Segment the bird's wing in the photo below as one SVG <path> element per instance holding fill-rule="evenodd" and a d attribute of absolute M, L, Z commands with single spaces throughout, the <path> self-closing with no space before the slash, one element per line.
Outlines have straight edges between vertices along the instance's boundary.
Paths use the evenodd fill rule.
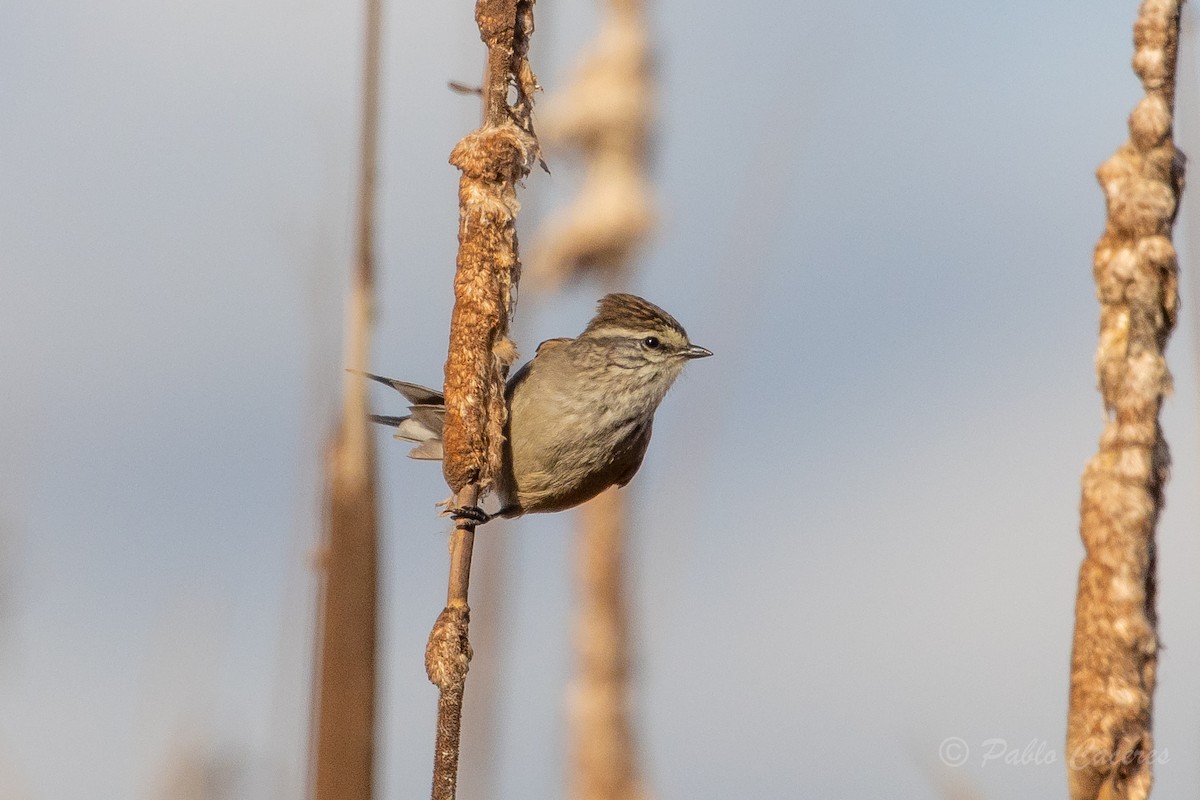
<path fill-rule="evenodd" d="M 509 378 L 506 388 L 506 396 L 510 401 L 516 389 L 527 379 L 537 360 L 540 356 L 575 340 L 567 337 L 544 340 L 537 348 L 535 352 L 535 357 L 526 363 Z"/>
<path fill-rule="evenodd" d="M 573 341 L 575 341 L 569 337 L 560 337 L 546 340 L 539 344 L 535 352 L 535 358 L 543 353 L 543 350 L 548 350 Z"/>
<path fill-rule="evenodd" d="M 651 438 L 653 421 L 651 420 L 643 429 L 636 434 L 626 460 L 625 468 L 615 482 L 618 487 L 623 487 L 630 482 L 639 469 L 646 453 Z"/>

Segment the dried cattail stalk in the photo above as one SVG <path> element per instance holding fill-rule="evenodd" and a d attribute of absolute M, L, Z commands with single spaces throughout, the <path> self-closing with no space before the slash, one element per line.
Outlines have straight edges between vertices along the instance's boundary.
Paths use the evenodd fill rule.
<path fill-rule="evenodd" d="M 443 471 L 448 484 L 454 493 L 471 483 L 485 491 L 492 487 L 501 466 L 503 433 L 508 414 L 504 399 L 504 379 L 517 351 L 508 335 L 513 292 L 519 273 L 515 220 L 519 207 L 514 184 L 528 173 L 532 148 L 529 136 L 513 124 L 479 129 L 465 137 L 452 152 L 451 162 L 461 170 L 459 246 L 449 350 L 445 368 L 446 414 Z"/>
<path fill-rule="evenodd" d="M 571 83 L 562 93 L 547 100 L 540 124 L 543 136 L 550 146 L 580 152 L 586 160 L 585 176 L 577 198 L 565 212 L 551 220 L 539 238 L 531 268 L 533 279 L 549 288 L 584 269 L 596 269 L 611 272 L 625 266 L 653 228 L 655 218 L 650 189 L 645 177 L 653 98 L 650 51 L 641 0 L 612 0 L 604 4 L 600 33 L 581 60 Z"/>
<path fill-rule="evenodd" d="M 1130 139 L 1096 172 L 1107 200 L 1108 222 L 1094 253 L 1094 274 L 1101 308 L 1097 371 L 1108 418 L 1097 455 L 1088 463 L 1082 478 L 1081 535 L 1087 552 L 1079 574 L 1068 725 L 1069 783 L 1072 800 L 1099 798 L 1147 798 L 1151 787 L 1153 746 L 1151 719 L 1158 647 L 1155 601 L 1155 530 L 1169 468 L 1169 452 L 1157 419 L 1161 402 L 1172 386 L 1163 351 L 1177 314 L 1177 260 L 1170 237 L 1183 184 L 1184 160 L 1172 141 L 1175 70 L 1181 3 L 1164 0 L 1143 0 L 1134 29 L 1134 67 L 1147 92 L 1129 118 Z"/>
<path fill-rule="evenodd" d="M 485 83 L 482 89 L 484 124 L 454 147 L 450 160 L 461 171 L 459 239 L 455 291 L 444 387 L 446 403 L 443 473 L 454 495 L 449 502 L 454 507 L 471 507 L 492 487 L 501 468 L 503 432 L 508 417 L 503 392 L 508 369 L 516 357 L 516 349 L 508 335 L 513 299 L 520 271 L 515 222 L 519 206 L 515 189 L 539 155 L 532 125 L 532 96 L 538 87 L 526 56 L 533 27 L 532 0 L 477 0 L 476 19 L 488 53 Z M 426 654 L 427 674 L 440 691 L 432 795 L 435 800 L 455 798 L 463 695 L 470 658 L 468 588 L 475 527 L 460 520 L 452 536 L 447 604 L 431 633 Z M 514 103 L 507 101 L 510 87 L 517 89 Z"/>
<path fill-rule="evenodd" d="M 449 350 L 445 370 L 446 414 L 443 469 L 449 487 L 456 493 L 469 484 L 477 484 L 482 492 L 492 487 L 500 466 L 506 411 L 503 394 L 506 371 L 516 357 L 516 349 L 508 335 L 513 296 L 520 273 L 515 222 L 519 208 L 515 184 L 527 175 L 539 151 L 531 128 L 532 94 L 538 86 L 525 56 L 533 27 L 532 0 L 479 0 L 475 11 L 482 38 L 488 47 L 487 82 L 483 89 L 485 125 L 465 137 L 453 150 L 449 161 L 461 170 L 459 243 Z M 517 86 L 517 99 L 511 107 L 506 99 L 510 84 Z"/>
<path fill-rule="evenodd" d="M 378 541 L 375 454 L 369 430 L 367 395 L 364 376 L 368 363 L 370 328 L 373 313 L 375 198 L 382 7 L 382 0 L 367 0 L 356 261 L 347 316 L 346 362 L 348 366 L 340 425 L 327 455 L 328 511 L 322 566 L 324 572 L 319 623 L 319 660 L 314 676 L 315 714 L 312 746 L 311 793 L 314 800 L 371 800 L 374 744 Z"/>
<path fill-rule="evenodd" d="M 641 800 L 647 796 L 639 780 L 635 744 L 630 717 L 630 677 L 629 614 L 625 605 L 624 558 L 628 512 L 626 493 L 612 488 L 581 507 L 582 529 L 580 538 L 578 573 L 581 589 L 581 605 L 576 626 L 576 645 L 579 661 L 570 701 L 572 736 L 569 796 L 578 800 Z"/>

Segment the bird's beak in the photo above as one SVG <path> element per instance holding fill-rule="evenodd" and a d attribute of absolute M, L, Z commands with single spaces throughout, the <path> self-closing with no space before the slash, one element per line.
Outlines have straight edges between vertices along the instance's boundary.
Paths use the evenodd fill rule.
<path fill-rule="evenodd" d="M 700 346 L 692 344 L 682 351 L 682 353 L 687 359 L 694 359 L 708 357 L 713 355 L 712 351 Z"/>

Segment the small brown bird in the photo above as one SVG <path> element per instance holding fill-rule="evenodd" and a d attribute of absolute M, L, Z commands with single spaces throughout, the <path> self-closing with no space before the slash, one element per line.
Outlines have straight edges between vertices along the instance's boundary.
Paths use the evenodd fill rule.
<path fill-rule="evenodd" d="M 579 337 L 546 340 L 538 348 L 534 357 L 510 378 L 506 390 L 509 413 L 505 429 L 504 464 L 496 486 L 502 508 L 492 515 L 475 508 L 453 510 L 455 514 L 482 523 L 496 516 L 515 517 L 528 513 L 560 511 L 579 505 L 613 485 L 625 486 L 639 469 L 650 440 L 655 411 L 688 360 L 710 356 L 712 351 L 691 343 L 684 328 L 666 311 L 638 296 L 617 293 L 602 298 L 598 311 Z M 412 404 L 409 416 L 372 416 L 374 421 L 397 428 L 394 437 L 419 444 L 409 454 L 412 458 L 441 460 L 444 396 L 435 390 L 374 375 L 367 376 L 399 391 Z"/>

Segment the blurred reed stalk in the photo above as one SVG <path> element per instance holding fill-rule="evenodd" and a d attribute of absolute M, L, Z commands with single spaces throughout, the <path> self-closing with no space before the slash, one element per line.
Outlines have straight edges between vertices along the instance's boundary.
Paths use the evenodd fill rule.
<path fill-rule="evenodd" d="M 581 56 L 570 83 L 559 93 L 548 98 L 539 124 L 549 148 L 580 154 L 586 169 L 576 200 L 562 213 L 552 218 L 538 236 L 530 270 L 536 286 L 548 289 L 591 270 L 612 288 L 622 284 L 626 268 L 655 225 L 652 196 L 646 175 L 653 104 L 650 55 L 642 0 L 608 0 L 602 4 L 599 34 Z"/>
<path fill-rule="evenodd" d="M 453 493 L 450 506 L 474 506 L 493 486 L 502 465 L 503 432 L 507 417 L 504 390 L 507 372 L 518 353 L 508 334 L 514 295 L 520 272 L 515 222 L 519 207 L 515 189 L 539 155 L 532 125 L 532 94 L 539 88 L 526 56 L 533 29 L 533 0 L 477 0 L 476 21 L 488 51 L 485 81 L 482 89 L 483 125 L 456 144 L 449 161 L 461 171 L 459 245 L 445 382 L 444 476 Z M 468 589 L 475 525 L 460 520 L 451 537 L 447 604 L 431 631 L 426 653 L 427 676 L 440 689 L 432 788 L 433 800 L 450 800 L 456 793 L 463 695 L 470 658 Z M 514 101 L 508 102 L 510 87 L 515 89 Z"/>
<path fill-rule="evenodd" d="M 319 653 L 314 678 L 314 714 L 311 753 L 311 796 L 316 800 L 372 800 L 375 709 L 378 532 L 375 452 L 369 430 L 365 373 L 368 367 L 370 331 L 373 316 L 375 199 L 382 12 L 382 0 L 366 0 L 365 35 L 356 254 L 346 320 L 346 372 L 341 420 L 327 454 L 328 509 L 321 567 L 323 574 L 318 623 Z"/>
<path fill-rule="evenodd" d="M 1107 418 L 1098 451 L 1085 468 L 1082 479 L 1081 536 L 1087 553 L 1080 569 L 1073 648 L 1067 748 L 1071 800 L 1147 798 L 1151 789 L 1154 751 L 1151 724 L 1157 660 L 1155 530 L 1169 468 L 1169 453 L 1158 419 L 1161 402 L 1172 386 L 1163 351 L 1178 314 L 1177 256 L 1170 238 L 1183 185 L 1184 161 L 1172 138 L 1180 1 L 1143 0 L 1135 26 L 1133 67 L 1146 91 L 1129 118 L 1129 139 L 1096 173 L 1107 200 L 1107 224 L 1094 252 L 1094 275 L 1101 308 L 1097 370 Z"/>
<path fill-rule="evenodd" d="M 627 593 L 625 561 L 629 511 L 626 492 L 610 488 L 581 508 L 577 574 L 580 584 L 580 602 L 576 627 L 577 666 L 570 701 L 571 742 L 568 796 L 577 800 L 640 800 L 647 796 L 641 782 L 635 737 L 630 712 L 633 697 L 630 685 L 631 657 L 629 612 L 624 599 Z"/>
<path fill-rule="evenodd" d="M 539 238 L 532 269 L 536 285 L 552 286 L 591 270 L 612 290 L 623 285 L 633 258 L 654 225 L 653 201 L 646 176 L 653 101 L 649 47 L 642 0 L 609 0 L 602 4 L 599 34 L 582 56 L 570 83 L 559 95 L 548 98 L 540 124 L 549 146 L 579 153 L 585 162 L 585 175 L 575 202 L 562 214 L 551 220 Z M 569 796 L 577 800 L 638 800 L 646 796 L 641 782 L 630 710 L 632 703 L 630 625 L 625 564 L 629 511 L 627 494 L 612 488 L 588 503 L 581 509 L 577 572 L 581 593 L 576 629 L 577 670 L 569 698 L 571 730 Z"/>

